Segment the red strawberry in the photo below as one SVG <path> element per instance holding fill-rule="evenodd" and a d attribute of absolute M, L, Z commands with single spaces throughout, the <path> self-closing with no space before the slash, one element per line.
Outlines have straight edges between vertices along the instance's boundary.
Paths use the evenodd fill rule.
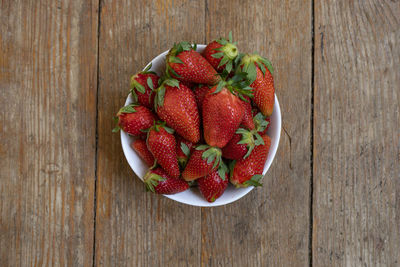
<path fill-rule="evenodd" d="M 256 131 L 261 135 L 263 135 L 266 133 L 270 126 L 270 117 L 267 117 L 261 114 L 263 113 L 260 112 L 256 114 L 253 119 L 255 126 Z"/>
<path fill-rule="evenodd" d="M 263 145 L 256 146 L 250 155 L 246 159 L 242 159 L 235 162 L 233 161 L 231 168 L 231 175 L 230 179 L 231 183 L 238 187 L 246 187 L 250 185 L 257 186 L 262 185 L 258 182 L 262 177 L 263 168 L 267 158 L 271 142 L 271 139 L 265 134 L 262 138 L 265 144 Z"/>
<path fill-rule="evenodd" d="M 271 63 L 266 59 L 258 55 L 254 54 L 246 54 L 241 60 L 242 71 L 248 73 L 248 78 L 251 83 L 250 87 L 254 88 L 254 98 L 253 100 L 257 106 L 265 116 L 271 116 L 273 111 L 274 103 L 274 95 L 275 91 L 274 86 L 273 75 L 272 77 L 273 69 Z"/>
<path fill-rule="evenodd" d="M 147 172 L 144 178 L 144 182 L 148 190 L 160 194 L 173 194 L 177 193 L 182 192 L 188 189 L 189 187 L 188 183 L 183 180 L 178 178 L 178 179 L 170 177 L 162 168 L 158 167 L 158 168 L 150 170 Z"/>
<path fill-rule="evenodd" d="M 179 134 L 184 138 L 194 143 L 198 142 L 200 138 L 200 122 L 198 110 L 193 92 L 188 88 L 174 79 L 166 79 L 156 91 L 155 105 L 155 109 L 159 117 L 163 120 Z"/>
<path fill-rule="evenodd" d="M 195 97 L 199 112 L 200 116 L 201 115 L 202 107 L 202 103 L 206 94 L 210 89 L 208 85 L 201 85 L 201 84 L 199 85 L 193 89 L 193 90 Z"/>
<path fill-rule="evenodd" d="M 238 50 L 235 44 L 232 40 L 232 34 L 230 31 L 229 36 L 229 41 L 223 38 L 213 41 L 207 45 L 205 49 L 202 54 L 206 59 L 218 72 L 222 72 L 225 69 L 228 73 L 232 71 L 233 65 L 233 61 L 238 55 Z"/>
<path fill-rule="evenodd" d="M 129 105 L 121 108 L 118 113 L 116 118 L 118 119 L 118 124 L 113 130 L 113 132 L 118 132 L 121 128 L 125 132 L 131 135 L 136 136 L 143 136 L 147 134 L 143 130 L 150 128 L 154 124 L 155 118 L 154 114 L 150 110 L 145 107 L 134 104 Z"/>
<path fill-rule="evenodd" d="M 207 145 L 200 145 L 193 151 L 189 158 L 189 160 L 182 174 L 182 176 L 186 181 L 190 181 L 207 175 L 214 170 L 216 170 L 221 163 L 223 164 L 221 157 L 221 150 L 215 147 L 211 147 Z"/>
<path fill-rule="evenodd" d="M 220 80 L 220 78 L 215 70 L 205 58 L 201 56 L 201 54 L 195 51 L 196 47 L 187 42 L 182 42 L 175 45 L 169 52 L 166 57 L 167 67 L 167 73 L 173 77 L 179 79 L 180 81 L 187 82 L 210 84 L 212 85 L 218 83 Z"/>
<path fill-rule="evenodd" d="M 214 171 L 204 177 L 199 178 L 197 181 L 199 189 L 201 193 L 208 202 L 213 202 L 223 194 L 228 185 L 228 174 L 225 174 L 225 175 L 224 179 L 222 179 L 217 171 Z"/>
<path fill-rule="evenodd" d="M 156 124 L 149 130 L 147 138 L 147 146 L 149 150 L 153 155 L 157 162 L 172 178 L 177 178 L 180 176 L 180 172 L 177 159 L 176 148 L 176 142 L 175 138 L 173 134 L 173 130 L 165 126 L 158 124 Z"/>
<path fill-rule="evenodd" d="M 152 109 L 154 105 L 154 95 L 153 90 L 158 87 L 159 77 L 153 72 L 147 71 L 151 68 L 151 64 L 143 71 L 138 73 L 131 77 L 131 94 L 134 102 L 138 102 L 142 105 L 150 109 Z"/>
<path fill-rule="evenodd" d="M 246 97 L 245 96 L 246 101 L 243 101 L 245 108 L 245 110 L 242 122 L 241 123 L 242 126 L 247 129 L 252 130 L 255 128 L 254 122 L 253 120 L 251 103 L 250 98 Z"/>
<path fill-rule="evenodd" d="M 177 152 L 177 156 L 179 165 L 183 168 L 184 168 L 189 157 L 194 148 L 194 147 L 193 143 L 189 141 L 178 135 L 177 134 L 176 139 L 177 147 L 176 145 Z"/>
<path fill-rule="evenodd" d="M 154 158 L 150 151 L 148 149 L 146 143 L 146 141 L 141 139 L 135 139 L 131 144 L 131 146 L 139 155 L 146 163 L 149 167 L 153 166 L 154 164 Z"/>
<path fill-rule="evenodd" d="M 204 98 L 202 108 L 203 119 L 204 137 L 207 144 L 214 147 L 219 147 L 221 148 L 225 146 L 233 136 L 235 132 L 238 128 L 243 118 L 245 108 L 242 100 L 231 92 L 222 84 L 222 85 L 215 86 L 208 92 Z"/>

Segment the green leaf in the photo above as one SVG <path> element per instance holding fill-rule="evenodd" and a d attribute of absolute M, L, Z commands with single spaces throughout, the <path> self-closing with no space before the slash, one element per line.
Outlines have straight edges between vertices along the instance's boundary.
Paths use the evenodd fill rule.
<path fill-rule="evenodd" d="M 254 148 L 254 145 L 249 145 L 247 146 L 248 150 L 246 154 L 243 158 L 244 159 L 245 159 L 250 155 Z"/>
<path fill-rule="evenodd" d="M 226 83 L 225 81 L 221 81 L 221 83 L 220 81 L 216 89 L 212 94 L 216 94 L 220 92 L 224 87 Z"/>
<path fill-rule="evenodd" d="M 207 145 L 200 145 L 196 147 L 196 150 L 204 150 L 210 147 Z"/>
<path fill-rule="evenodd" d="M 243 185 L 248 186 L 253 186 L 255 187 L 262 186 L 262 184 L 256 181 L 249 180 L 245 182 L 244 181 Z"/>
<path fill-rule="evenodd" d="M 157 96 L 158 98 L 158 106 L 163 106 L 164 102 L 165 91 L 165 87 L 163 85 L 158 92 Z"/>
<path fill-rule="evenodd" d="M 212 54 L 211 57 L 216 58 L 220 58 L 224 56 L 224 53 L 223 52 L 219 52 L 219 53 Z"/>
<path fill-rule="evenodd" d="M 222 38 L 216 41 L 218 42 L 218 43 L 222 45 L 226 45 L 228 42 L 226 39 Z"/>
<path fill-rule="evenodd" d="M 120 109 L 119 113 L 132 113 L 136 112 L 135 108 L 133 107 L 136 107 L 132 104 L 125 106 Z"/>
<path fill-rule="evenodd" d="M 224 162 L 220 162 L 222 163 L 220 164 L 218 169 L 218 173 L 222 180 L 225 181 L 226 177 L 226 172 L 228 172 L 229 171 L 227 167 Z"/>
<path fill-rule="evenodd" d="M 233 41 L 232 35 L 232 31 L 230 31 L 229 34 L 229 42 L 232 43 Z"/>
<path fill-rule="evenodd" d="M 134 88 L 136 88 L 136 90 L 143 94 L 144 92 L 145 94 L 145 87 L 138 82 L 135 82 L 134 84 Z"/>
<path fill-rule="evenodd" d="M 263 76 L 265 76 L 265 72 L 266 70 L 263 64 L 259 62 L 257 62 L 257 64 L 261 70 L 263 74 Z"/>
<path fill-rule="evenodd" d="M 212 149 L 209 149 L 205 150 L 202 154 L 202 159 L 207 159 L 214 153 Z"/>
<path fill-rule="evenodd" d="M 171 73 L 174 77 L 178 78 L 182 77 L 176 73 L 174 69 L 172 69 L 168 64 L 167 67 L 167 71 Z"/>
<path fill-rule="evenodd" d="M 192 48 L 195 52 L 197 49 L 197 43 L 194 43 L 192 47 Z"/>
<path fill-rule="evenodd" d="M 153 90 L 154 90 L 154 86 L 151 78 L 149 76 L 147 79 L 147 84 L 149 87 L 150 88 Z"/>
<path fill-rule="evenodd" d="M 187 156 L 191 155 L 190 154 L 190 150 L 187 145 L 183 142 L 182 141 L 180 147 L 183 153 Z"/>
<path fill-rule="evenodd" d="M 222 66 L 228 62 L 229 60 L 230 59 L 226 56 L 224 56 L 220 62 L 218 66 L 218 67 Z"/>
<path fill-rule="evenodd" d="M 121 129 L 120 126 L 117 125 L 116 127 L 112 129 L 112 132 L 115 133 L 117 132 Z"/>
<path fill-rule="evenodd" d="M 256 79 L 257 75 L 257 71 L 256 67 L 254 63 L 250 63 L 248 66 L 247 71 L 248 76 L 247 77 L 250 83 L 250 84 L 254 82 Z"/>
<path fill-rule="evenodd" d="M 134 103 L 137 103 L 138 101 L 138 97 L 135 91 L 136 90 L 131 90 L 131 96 Z"/>
<path fill-rule="evenodd" d="M 214 161 L 214 160 L 216 156 L 215 154 L 211 154 L 207 159 L 207 164 L 209 164 Z"/>
<path fill-rule="evenodd" d="M 229 61 L 226 65 L 226 67 L 225 68 L 228 73 L 230 73 L 232 69 L 232 61 Z"/>
<path fill-rule="evenodd" d="M 183 62 L 180 58 L 172 56 L 169 57 L 169 62 L 183 64 Z"/>
<path fill-rule="evenodd" d="M 173 134 L 174 133 L 174 129 L 170 128 L 166 126 L 163 126 L 163 127 L 169 134 Z"/>
<path fill-rule="evenodd" d="M 164 82 L 169 86 L 174 87 L 178 87 L 179 89 L 179 81 L 175 79 L 169 79 Z"/>
<path fill-rule="evenodd" d="M 261 58 L 261 60 L 266 66 L 270 72 L 272 75 L 274 71 L 274 69 L 271 62 L 267 59 L 265 58 Z"/>
<path fill-rule="evenodd" d="M 265 145 L 264 141 L 260 135 L 256 132 L 255 134 L 256 138 L 255 144 L 256 146 L 261 145 Z"/>

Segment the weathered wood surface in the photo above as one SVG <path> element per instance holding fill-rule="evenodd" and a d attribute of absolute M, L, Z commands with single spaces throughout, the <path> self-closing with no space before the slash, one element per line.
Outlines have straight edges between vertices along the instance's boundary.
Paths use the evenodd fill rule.
<path fill-rule="evenodd" d="M 55 265 L 84 266 L 92 266 L 94 233 L 93 222 L 94 216 L 95 154 L 97 50 L 97 1 L 40 1 L 0 1 L 0 171 L 0 266 L 51 266 Z"/>
<path fill-rule="evenodd" d="M 400 262 L 400 29 L 399 21 L 400 7 L 399 1 L 237 1 L 110 1 L 4 1 L 0 2 L 0 266 L 62 265 L 78 266 L 307 266 L 398 266 Z M 124 102 L 129 89 L 129 78 L 156 55 L 170 47 L 175 41 L 186 40 L 204 43 L 231 31 L 243 51 L 258 51 L 274 63 L 276 88 L 283 115 L 283 128 L 276 158 L 264 180 L 264 187 L 254 191 L 234 204 L 210 209 L 190 207 L 145 192 L 143 184 L 134 175 L 123 156 L 118 134 L 112 134 L 112 117 Z"/>
<path fill-rule="evenodd" d="M 242 199 L 227 206 L 210 209 L 202 208 L 202 255 L 201 262 L 203 266 L 307 266 L 309 261 L 309 195 L 311 174 L 310 153 L 311 79 L 312 34 L 311 29 L 311 1 L 290 2 L 262 1 L 207 1 L 206 26 L 206 35 L 207 41 L 226 35 L 231 29 L 240 49 L 246 52 L 257 51 L 272 61 L 275 69 L 274 73 L 276 93 L 279 99 L 283 116 L 283 127 L 279 148 L 274 162 L 263 180 L 264 186 L 254 190 Z"/>
<path fill-rule="evenodd" d="M 315 1 L 315 59 L 314 154 L 313 256 L 313 266 L 400 266 L 400 107 L 400 28 L 399 19 L 400 11 L 399 2 L 393 1 Z"/>
<path fill-rule="evenodd" d="M 170 47 L 179 40 L 190 40 L 200 43 L 204 41 L 204 2 L 190 1 L 175 2 L 169 1 L 150 2 L 134 1 L 119 2 L 115 1 L 104 1 L 101 6 L 99 50 L 99 120 L 97 198 L 96 229 L 96 248 L 95 263 L 100 266 L 119 266 L 123 265 L 138 266 L 197 266 L 200 262 L 201 240 L 201 209 L 177 203 L 164 197 L 147 193 L 143 184 L 134 174 L 125 160 L 120 143 L 120 136 L 111 132 L 114 125 L 112 118 L 123 104 L 128 93 L 131 75 L 141 70 L 153 58 Z"/>

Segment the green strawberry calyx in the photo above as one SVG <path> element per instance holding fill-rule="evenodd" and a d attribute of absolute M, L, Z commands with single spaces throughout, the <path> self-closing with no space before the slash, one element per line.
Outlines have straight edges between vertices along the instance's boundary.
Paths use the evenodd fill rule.
<path fill-rule="evenodd" d="M 263 175 L 259 174 L 255 174 L 257 175 L 254 175 L 248 180 L 242 183 L 242 185 L 246 187 L 249 186 L 253 186 L 255 187 L 262 186 L 262 182 L 261 184 L 260 181 L 263 177 Z"/>
<path fill-rule="evenodd" d="M 148 132 L 152 130 L 156 130 L 154 131 L 159 132 L 162 127 L 166 132 L 170 134 L 174 134 L 174 129 L 170 128 L 166 126 L 166 122 L 160 121 L 156 121 L 158 122 L 155 122 L 153 126 L 148 129 L 142 131 L 144 132 Z"/>
<path fill-rule="evenodd" d="M 144 178 L 144 182 L 148 191 L 155 192 L 155 187 L 157 187 L 159 183 L 159 182 L 167 180 L 165 178 L 151 171 L 148 171 L 145 176 Z"/>
<path fill-rule="evenodd" d="M 207 164 L 211 164 L 213 161 L 213 169 L 217 168 L 220 176 L 222 180 L 225 180 L 225 175 L 228 170 L 228 169 L 222 159 L 222 153 L 221 149 L 216 147 L 212 147 L 208 145 L 200 145 L 195 148 L 195 149 L 204 151 L 202 154 L 202 159 L 207 161 Z"/>
<path fill-rule="evenodd" d="M 162 78 L 164 79 L 160 85 L 156 90 L 155 88 L 155 93 L 154 106 L 156 111 L 159 106 L 162 107 L 164 103 L 164 99 L 166 88 L 165 86 L 176 87 L 180 88 L 180 82 L 177 80 L 172 78 L 164 77 Z"/>
<path fill-rule="evenodd" d="M 250 82 L 246 79 L 247 75 L 247 73 L 241 72 L 240 73 L 236 73 L 233 77 L 227 80 L 221 80 L 216 87 L 216 88 L 212 94 L 216 94 L 222 91 L 223 88 L 225 88 L 231 92 L 233 94 L 237 96 L 242 100 L 248 102 L 248 100 L 244 97 L 246 96 L 252 98 L 253 98 L 253 88 L 250 87 Z M 221 77 L 224 76 L 224 72 L 221 76 Z M 227 73 L 224 70 L 225 74 Z"/>
<path fill-rule="evenodd" d="M 241 61 L 239 65 L 243 67 L 241 68 L 237 68 L 238 72 L 239 70 L 246 73 L 247 73 L 247 79 L 249 80 L 250 84 L 254 82 L 256 80 L 257 72 L 257 65 L 263 73 L 263 75 L 265 75 L 266 69 L 267 67 L 271 74 L 273 74 L 274 70 L 270 61 L 267 59 L 255 53 L 253 54 L 248 54 L 241 56 Z"/>
<path fill-rule="evenodd" d="M 264 142 L 262 138 L 258 133 L 256 130 L 254 130 L 250 131 L 243 128 L 239 128 L 236 132 L 237 134 L 241 134 L 242 135 L 241 140 L 236 144 L 245 144 L 248 150 L 246 154 L 243 158 L 244 159 L 248 157 L 256 146 L 263 145 L 264 145 Z"/>
<path fill-rule="evenodd" d="M 255 126 L 255 130 L 258 132 L 263 132 L 265 130 L 269 123 L 266 119 L 266 116 L 265 116 L 260 112 L 253 117 L 253 119 Z"/>
<path fill-rule="evenodd" d="M 230 73 L 234 66 L 234 61 L 239 54 L 238 49 L 236 45 L 237 43 L 232 41 L 232 32 L 229 32 L 229 39 L 221 38 L 215 41 L 218 43 L 222 46 L 213 50 L 217 52 L 211 55 L 214 58 L 221 59 L 218 68 L 224 65 L 225 65 L 224 71 L 225 70 L 229 73 Z"/>

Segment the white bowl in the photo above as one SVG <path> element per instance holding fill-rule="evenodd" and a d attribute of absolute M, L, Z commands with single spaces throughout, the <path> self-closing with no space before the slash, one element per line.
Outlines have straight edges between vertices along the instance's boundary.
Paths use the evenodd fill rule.
<path fill-rule="evenodd" d="M 235 201 L 241 198 L 251 191 L 255 187 L 251 186 L 244 188 L 236 188 L 232 185 L 230 183 L 228 187 L 221 197 L 212 203 L 207 202 L 202 196 L 197 188 L 190 188 L 190 189 L 180 193 L 172 195 L 163 195 L 178 202 L 194 206 L 208 207 L 224 205 Z M 275 156 L 279 143 L 281 128 L 281 113 L 279 103 L 275 94 L 274 110 L 271 119 L 271 125 L 267 132 L 267 133 L 271 139 L 271 144 L 269 152 L 263 171 L 263 175 L 265 175 L 269 168 Z M 121 130 L 121 141 L 123 150 L 126 158 L 130 166 L 137 176 L 142 180 L 148 169 L 147 165 L 131 147 L 130 145 L 134 138 Z M 156 57 L 151 61 L 152 65 L 151 70 L 155 72 L 159 75 L 161 75 L 165 66 L 165 57 L 168 52 L 167 50 Z M 197 45 L 197 52 L 202 52 L 207 45 Z M 126 100 L 125 105 L 132 103 L 131 95 L 129 94 Z"/>

